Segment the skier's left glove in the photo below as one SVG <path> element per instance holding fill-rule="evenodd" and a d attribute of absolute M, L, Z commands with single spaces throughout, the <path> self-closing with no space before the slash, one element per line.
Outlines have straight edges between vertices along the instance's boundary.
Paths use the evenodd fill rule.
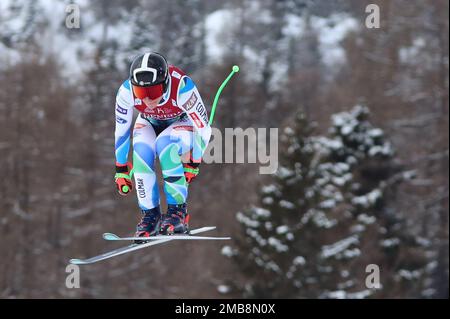
<path fill-rule="evenodd" d="M 195 179 L 199 172 L 199 167 L 200 163 L 197 163 L 191 162 L 189 163 L 185 163 L 183 164 L 184 172 L 185 177 L 188 184 L 193 183 L 191 182 Z"/>
<path fill-rule="evenodd" d="M 115 181 L 119 194 L 124 195 L 124 196 L 129 194 L 132 190 L 133 189 L 133 185 L 131 179 L 131 173 L 132 167 L 131 163 L 123 164 L 116 163 L 116 168 Z"/>

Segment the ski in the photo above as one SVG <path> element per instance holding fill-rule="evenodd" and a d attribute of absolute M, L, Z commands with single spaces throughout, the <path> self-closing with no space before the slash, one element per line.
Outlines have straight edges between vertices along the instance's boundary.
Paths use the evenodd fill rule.
<path fill-rule="evenodd" d="M 134 240 L 149 241 L 159 240 L 163 239 L 182 240 L 230 240 L 230 237 L 218 237 L 198 236 L 194 236 L 190 234 L 176 235 L 160 235 L 148 237 L 142 238 L 144 237 L 121 237 L 115 234 L 111 233 L 104 233 L 103 236 L 104 239 L 110 241 L 130 241 Z"/>
<path fill-rule="evenodd" d="M 144 243 L 140 244 L 136 244 L 136 243 L 123 247 L 107 252 L 103 253 L 103 254 L 86 259 L 71 259 L 70 262 L 71 264 L 80 265 L 90 264 L 94 263 L 114 257 L 130 252 L 145 248 L 151 246 L 164 243 L 175 239 L 177 238 L 166 238 L 162 239 L 154 240 Z M 204 227 L 191 230 L 191 234 L 195 235 L 204 232 L 213 230 L 217 227 L 213 226 L 208 227 Z"/>

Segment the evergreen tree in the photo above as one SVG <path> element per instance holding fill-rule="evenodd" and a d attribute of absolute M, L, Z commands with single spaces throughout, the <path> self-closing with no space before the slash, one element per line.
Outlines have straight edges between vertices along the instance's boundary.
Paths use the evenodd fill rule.
<path fill-rule="evenodd" d="M 402 284 L 402 277 L 420 276 L 424 273 L 420 268 L 423 264 L 420 258 L 420 247 L 400 225 L 403 220 L 399 214 L 387 215 L 385 192 L 393 188 L 398 177 L 392 160 L 394 153 L 389 143 L 385 141 L 383 131 L 372 126 L 368 119 L 368 108 L 357 106 L 352 111 L 334 115 L 329 137 L 312 136 L 312 129 L 303 115 L 297 116 L 294 128 L 286 128 L 282 137 L 283 150 L 278 171 L 271 183 L 260 190 L 260 205 L 237 214 L 238 221 L 243 225 L 244 235 L 236 248 L 225 246 L 222 252 L 236 261 L 246 280 L 244 285 L 234 284 L 245 296 L 257 297 L 364 298 L 378 293 L 387 296 Z M 367 289 L 366 284 L 366 266 L 373 263 L 382 268 L 384 277 L 380 278 L 380 289 Z"/>
<path fill-rule="evenodd" d="M 390 297 L 397 296 L 400 290 L 405 296 L 414 297 L 419 297 L 424 286 L 427 273 L 432 272 L 433 264 L 426 265 L 426 257 L 423 253 L 430 243 L 419 237 L 414 237 L 408 227 L 407 213 L 393 209 L 396 203 L 396 189 L 398 184 L 412 177 L 410 172 L 403 172 L 400 167 L 396 164 L 395 155 L 390 143 L 386 142 L 384 134 L 381 129 L 373 127 L 369 121 L 369 112 L 368 108 L 357 106 L 349 113 L 344 112 L 333 116 L 332 137 L 342 147 L 332 149 L 330 155 L 334 160 L 349 163 L 352 168 L 352 184 L 346 197 L 351 206 L 350 210 L 360 223 L 356 224 L 355 228 L 367 227 L 367 221 L 373 224 L 376 232 L 365 236 L 361 241 L 361 248 L 366 254 L 361 259 L 365 264 L 376 263 L 383 271 L 382 289 L 378 292 L 377 297 Z"/>

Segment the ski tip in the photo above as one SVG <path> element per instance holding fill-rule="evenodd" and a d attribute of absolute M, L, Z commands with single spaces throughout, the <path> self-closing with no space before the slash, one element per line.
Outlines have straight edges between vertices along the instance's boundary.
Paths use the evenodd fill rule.
<path fill-rule="evenodd" d="M 118 240 L 120 237 L 112 233 L 104 233 L 103 236 L 104 239 L 107 240 Z"/>
<path fill-rule="evenodd" d="M 215 226 L 206 226 L 192 230 L 192 232 L 202 232 L 214 230 L 218 227 Z"/>
<path fill-rule="evenodd" d="M 80 265 L 85 263 L 80 259 L 72 259 L 68 262 L 70 262 L 70 264 L 76 265 Z"/>
<path fill-rule="evenodd" d="M 206 239 L 217 240 L 230 240 L 233 238 L 229 237 L 210 237 L 212 238 L 208 238 Z"/>

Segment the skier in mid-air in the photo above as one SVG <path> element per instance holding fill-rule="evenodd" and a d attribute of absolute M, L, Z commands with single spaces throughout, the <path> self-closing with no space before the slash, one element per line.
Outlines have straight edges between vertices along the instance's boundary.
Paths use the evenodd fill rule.
<path fill-rule="evenodd" d="M 115 182 L 120 195 L 128 195 L 134 187 L 130 177 L 133 173 L 139 206 L 143 217 L 137 227 L 135 237 L 147 237 L 162 234 L 189 233 L 189 215 L 187 211 L 188 186 L 199 173 L 199 164 L 211 137 L 211 130 L 206 109 L 198 90 L 191 78 L 178 68 L 169 64 L 160 53 L 150 52 L 137 56 L 131 64 L 129 78 L 123 82 L 117 93 L 115 109 L 116 120 L 115 135 L 115 149 L 116 169 Z M 168 206 L 165 214 L 161 214 L 158 184 L 154 163 L 158 156 L 164 181 L 164 191 Z M 133 164 L 129 163 L 128 156 L 131 139 L 133 146 Z M 132 131 L 133 112 L 135 108 L 139 112 Z"/>

